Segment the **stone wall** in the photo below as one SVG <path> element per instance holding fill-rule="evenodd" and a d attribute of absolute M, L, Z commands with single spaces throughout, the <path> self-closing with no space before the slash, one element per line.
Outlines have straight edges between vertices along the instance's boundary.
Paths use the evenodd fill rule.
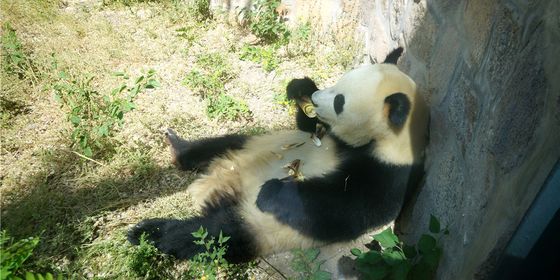
<path fill-rule="evenodd" d="M 290 22 L 306 20 L 313 22 L 320 32 L 351 34 L 364 44 L 363 52 L 355 56 L 368 55 L 380 61 L 395 46 L 405 46 L 405 54 L 399 66 L 412 76 L 431 106 L 430 143 L 427 152 L 425 180 L 413 203 L 404 211 L 401 226 L 408 239 L 415 240 L 426 228 L 430 214 L 435 214 L 445 224 L 449 225 L 451 235 L 444 239 L 444 254 L 438 274 L 438 279 L 485 279 L 491 271 L 504 247 L 560 155 L 560 0 L 531 1 L 445 0 L 284 0 Z M 248 6 L 250 1 L 226 1 L 214 0 L 213 4 L 230 10 Z"/>

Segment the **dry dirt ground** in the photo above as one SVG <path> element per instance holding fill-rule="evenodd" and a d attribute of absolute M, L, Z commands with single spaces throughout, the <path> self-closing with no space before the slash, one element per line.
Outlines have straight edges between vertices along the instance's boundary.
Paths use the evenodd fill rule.
<path fill-rule="evenodd" d="M 258 133 L 294 126 L 289 106 L 280 102 L 287 80 L 306 75 L 316 79 L 321 87 L 331 85 L 349 65 L 353 58 L 351 50 L 310 35 L 307 42 L 292 42 L 276 51 L 280 65 L 268 73 L 260 63 L 240 60 L 240 53 L 244 45 L 256 43 L 257 38 L 245 29 L 226 23 L 218 18 L 201 23 L 194 20 L 184 5 L 170 4 L 165 1 L 126 1 L 72 0 L 60 1 L 4 0 L 1 4 L 2 31 L 5 36 L 7 22 L 15 30 L 29 65 L 20 76 L 2 72 L 2 111 L 0 163 L 1 197 L 1 227 L 14 237 L 41 236 L 41 242 L 25 265 L 28 269 L 36 271 L 53 271 L 77 278 L 126 279 L 137 277 L 127 266 L 127 256 L 132 250 L 125 240 L 126 228 L 142 219 L 153 217 L 186 217 L 193 214 L 185 190 L 196 174 L 177 171 L 169 162 L 170 157 L 161 132 L 170 126 L 187 139 L 237 132 Z M 121 82 L 112 74 L 121 70 L 134 78 L 154 68 L 160 87 L 142 92 L 135 100 L 136 109 L 124 116 L 125 122 L 110 139 L 115 143 L 112 155 L 89 161 L 75 153 L 70 136 L 72 127 L 67 117 L 68 109 L 54 99 L 53 86 L 61 69 L 77 77 L 93 76 L 91 87 L 100 92 L 109 92 Z M 217 53 L 222 56 L 233 78 L 225 83 L 225 93 L 246 104 L 251 113 L 236 119 L 209 118 L 206 112 L 206 101 L 184 83 L 187 73 L 201 66 L 196 63 L 198 55 Z M 254 277 L 272 278 L 270 269 L 257 268 Z M 185 263 L 176 263 L 172 269 L 177 276 Z M 312 48 L 306 55 L 297 54 L 298 47 Z M 120 2 L 135 2 L 128 6 Z"/>

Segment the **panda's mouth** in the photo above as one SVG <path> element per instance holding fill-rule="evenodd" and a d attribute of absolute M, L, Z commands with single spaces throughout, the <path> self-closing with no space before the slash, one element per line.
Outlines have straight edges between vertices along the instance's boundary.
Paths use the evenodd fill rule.
<path fill-rule="evenodd" d="M 316 115 L 319 120 L 325 123 L 330 125 L 332 122 L 333 121 L 325 117 L 321 116 L 321 114 L 316 111 Z"/>

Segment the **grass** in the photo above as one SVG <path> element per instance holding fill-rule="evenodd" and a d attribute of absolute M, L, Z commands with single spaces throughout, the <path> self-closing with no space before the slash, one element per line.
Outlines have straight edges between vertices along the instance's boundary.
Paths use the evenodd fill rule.
<path fill-rule="evenodd" d="M 213 19 L 196 17 L 184 1 L 104 1 L 104 5 L 95 5 L 96 1 L 22 0 L 0 1 L 0 8 L 7 12 L 2 19 L 2 70 L 0 74 L 1 143 L 0 148 L 1 214 L 2 227 L 17 241 L 34 235 L 41 240 L 23 265 L 25 271 L 62 275 L 66 278 L 129 279 L 149 278 L 156 271 L 178 280 L 188 269 L 184 263 L 170 262 L 146 246 L 134 247 L 126 243 L 127 228 L 145 218 L 162 217 L 184 218 L 193 215 L 186 188 L 196 175 L 176 170 L 169 162 L 170 156 L 160 131 L 171 126 L 187 139 L 192 139 L 240 131 L 255 135 L 278 128 L 294 127 L 289 103 L 280 106 L 286 81 L 306 75 L 319 80 L 321 86 L 327 85 L 345 69 L 343 58 L 323 55 L 338 47 L 325 42 L 309 42 L 317 38 L 310 29 L 307 37 L 291 35 L 294 41 L 279 45 L 269 44 L 252 45 L 256 50 L 243 61 L 238 58 L 252 35 Z M 103 143 L 80 146 L 81 135 L 71 135 L 77 127 Z M 155 69 L 159 87 L 147 90 L 149 69 Z M 319 47 L 306 53 L 295 51 L 299 45 L 313 45 Z M 92 151 L 91 155 L 83 148 L 88 146 Z M 135 82 L 142 75 L 143 81 Z"/>

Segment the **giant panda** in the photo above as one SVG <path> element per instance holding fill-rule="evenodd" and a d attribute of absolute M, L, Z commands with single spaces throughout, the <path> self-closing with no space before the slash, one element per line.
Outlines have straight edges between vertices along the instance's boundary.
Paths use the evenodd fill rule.
<path fill-rule="evenodd" d="M 142 221 L 129 230 L 128 239 L 132 244 L 138 244 L 142 233 L 160 250 L 181 259 L 187 259 L 202 251 L 201 246 L 194 244 L 194 237 L 190 234 L 203 226 L 214 237 L 221 231 L 230 238 L 225 258 L 232 263 L 249 261 L 257 257 L 296 248 L 315 247 L 330 243 L 353 240 L 368 231 L 391 223 L 399 214 L 408 188 L 415 184 L 422 169 L 423 150 L 425 146 L 428 114 L 425 102 L 417 92 L 415 82 L 395 66 L 402 51 L 401 47 L 388 55 L 384 63 L 361 66 L 346 73 L 334 86 L 320 90 L 310 78 L 292 80 L 287 87 L 287 95 L 296 101 L 308 99 L 315 112 L 310 118 L 302 108 L 298 108 L 296 119 L 298 130 L 282 131 L 258 136 L 232 135 L 189 141 L 183 140 L 170 129 L 167 135 L 175 162 L 182 170 L 198 170 L 203 174 L 187 188 L 199 210 L 199 216 L 186 219 L 151 219 Z M 323 126 L 327 133 L 317 142 L 317 126 Z"/>

